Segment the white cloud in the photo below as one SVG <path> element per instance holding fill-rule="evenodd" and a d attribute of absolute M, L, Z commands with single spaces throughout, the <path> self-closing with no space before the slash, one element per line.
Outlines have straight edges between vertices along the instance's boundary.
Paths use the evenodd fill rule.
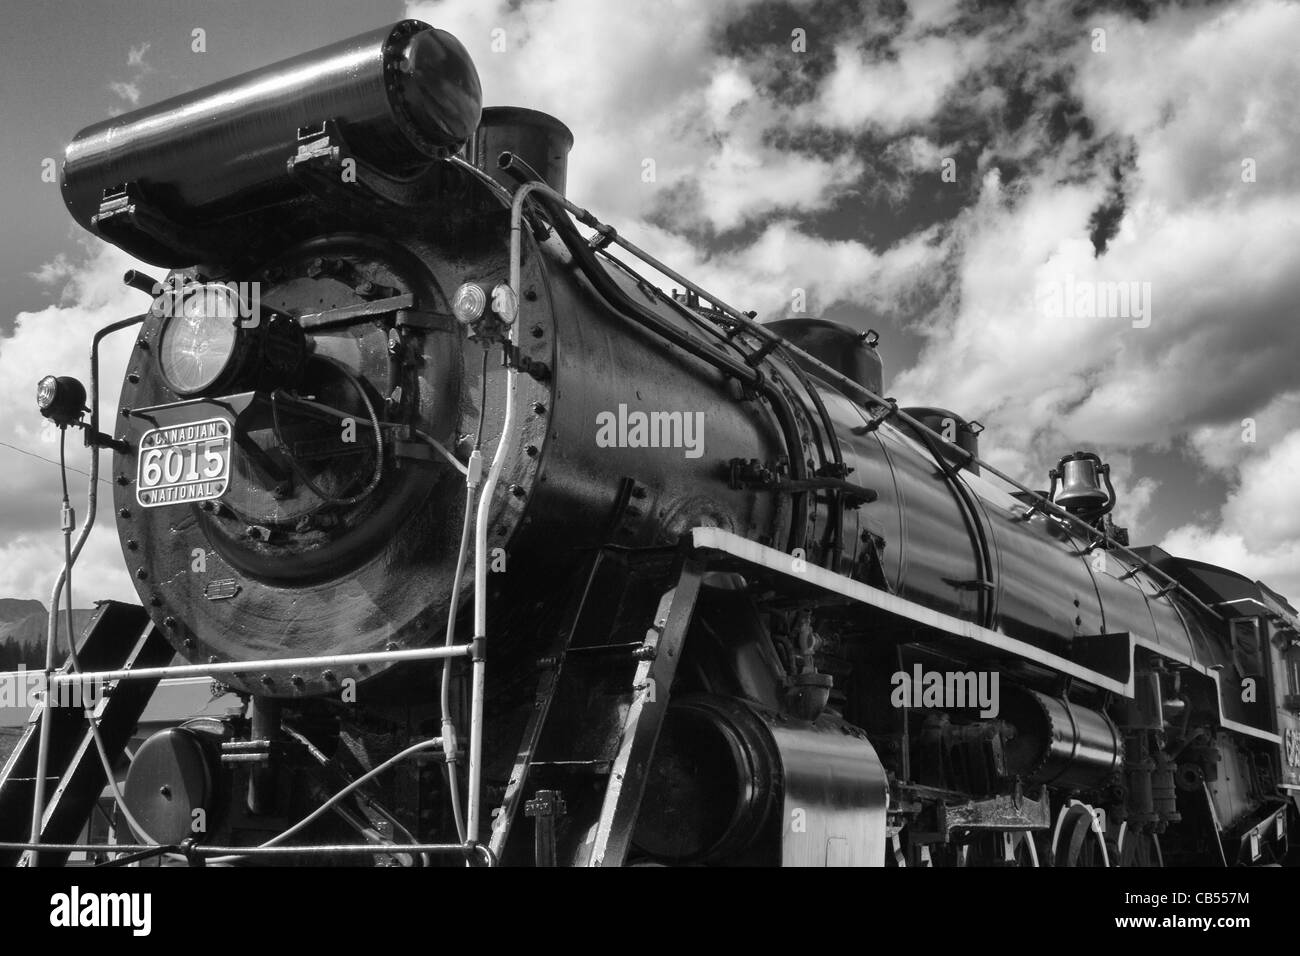
<path fill-rule="evenodd" d="M 1263 453 L 1281 443 L 1300 420 L 1300 389 L 1282 393 L 1271 399 L 1262 409 L 1228 422 L 1203 425 L 1193 430 L 1187 438 L 1190 449 L 1204 466 L 1221 473 L 1234 473 L 1249 457 Z"/>
<path fill-rule="evenodd" d="M 109 81 L 108 88 L 113 94 L 133 107 L 138 106 L 141 98 L 141 82 L 145 76 L 155 72 L 154 67 L 145 61 L 145 56 L 151 46 L 151 42 L 144 42 L 137 46 L 128 47 L 127 64 L 132 70 L 132 75 L 129 81 Z"/>
<path fill-rule="evenodd" d="M 928 122 L 952 88 L 972 67 L 983 62 L 987 52 L 987 39 L 981 36 L 928 36 L 901 46 L 896 59 L 886 60 L 866 55 L 852 43 L 840 44 L 835 51 L 836 66 L 813 108 L 820 122 L 831 127 L 850 129 L 871 125 L 887 133 L 897 133 Z"/>
<path fill-rule="evenodd" d="M 559 0 L 536 4 L 451 0 L 445 3 L 414 3 L 407 13 L 452 31 L 466 46 L 478 66 L 487 105 L 521 105 L 551 113 L 569 125 L 576 137 L 569 164 L 569 194 L 607 220 L 643 220 L 662 205 L 681 225 L 729 231 L 770 213 L 821 210 L 863 171 L 861 162 L 851 155 L 828 159 L 771 147 L 763 136 L 771 128 L 792 129 L 800 117 L 756 94 L 754 80 L 772 66 L 767 59 L 741 63 L 714 50 L 713 26 L 747 7 L 747 3 L 631 2 L 613 6 L 593 0 Z M 654 160 L 655 182 L 642 181 L 645 160 Z M 496 42 L 506 49 L 493 52 L 494 30 Z"/>
<path fill-rule="evenodd" d="M 1207 466 L 1228 476 L 1233 485 L 1216 518 L 1209 522 L 1183 524 L 1168 534 L 1162 545 L 1172 553 L 1224 566 L 1265 582 L 1294 601 L 1300 597 L 1300 506 L 1297 502 L 1294 477 L 1300 467 L 1300 391 L 1281 394 L 1251 417 L 1253 423 L 1253 441 L 1244 441 L 1252 432 L 1239 421 L 1197 429 L 1190 437 L 1191 451 Z"/>
<path fill-rule="evenodd" d="M 1298 65 L 1283 44 L 1263 40 L 1300 27 L 1300 7 L 1250 2 L 1223 16 L 1202 10 L 1161 12 L 1144 25 L 1126 19 L 1111 25 L 1106 55 L 1075 42 L 1066 57 L 1077 69 L 1077 90 L 1097 132 L 1088 145 L 1072 139 L 1055 145 L 1009 196 L 992 175 L 982 184 L 980 201 L 957 218 L 953 236 L 961 251 L 956 277 L 957 302 L 951 313 L 935 317 L 922 361 L 897 380 L 897 390 L 992 419 L 996 438 L 1023 447 L 1037 434 L 1123 447 L 1164 447 L 1206 422 L 1244 414 L 1300 381 L 1290 357 L 1300 345 L 1294 305 L 1300 292 L 1300 193 L 1289 173 L 1276 172 L 1266 187 L 1241 183 L 1239 156 L 1257 153 L 1262 168 L 1277 169 L 1282 157 L 1300 152 L 1300 126 L 1280 122 L 1263 136 L 1260 119 L 1290 115 Z M 1152 317 L 1148 329 L 1111 316 L 1052 318 L 1035 295 L 1044 282 L 1150 282 Z M 1110 165 L 1122 162 L 1129 143 L 1136 167 L 1124 177 L 1125 209 L 1105 256 L 1096 257 L 1088 235 L 1089 215 L 1111 195 Z M 1222 64 L 1228 92 L 1216 89 Z"/>
<path fill-rule="evenodd" d="M 1300 36 L 1300 6 L 1275 0 L 1249 0 L 1219 9 L 1168 9 L 1146 24 L 1127 19 L 1109 29 L 1106 53 L 1085 56 L 1077 85 L 1089 112 L 1103 127 L 1139 140 L 1138 164 L 1147 197 L 1172 205 L 1220 200 L 1231 205 L 1242 200 L 1241 163 L 1245 157 L 1257 160 L 1258 180 L 1248 191 L 1259 194 L 1293 194 L 1300 181 L 1300 167 L 1295 162 L 1296 135 L 1294 92 L 1300 85 L 1300 60 L 1290 39 Z"/>
<path fill-rule="evenodd" d="M 45 374 L 70 374 L 89 386 L 89 345 L 93 333 L 103 325 L 142 311 L 148 304 L 140 293 L 124 286 L 120 278 L 129 267 L 158 272 L 99 240 L 87 240 L 79 256 L 63 257 L 41 269 L 39 275 L 49 284 L 62 283 L 60 303 L 36 312 L 18 313 L 11 335 L 0 337 L 0 406 L 11 411 L 0 422 L 0 440 L 49 459 L 58 459 L 58 431 L 38 415 L 35 405 L 35 384 Z M 57 466 L 0 447 L 6 466 L 0 473 L 0 596 L 48 600 L 50 587 L 62 561 Z M 111 487 L 101 484 L 100 519 L 73 576 L 79 602 L 108 597 L 134 600 L 134 591 L 124 570 L 112 516 Z M 100 370 L 101 429 L 110 431 L 134 336 L 129 331 L 108 337 L 102 346 Z M 70 432 L 66 443 L 70 469 L 89 470 L 89 454 L 78 432 Z M 85 515 L 85 476 L 69 474 L 70 490 L 79 521 Z M 101 475 L 109 479 L 110 454 L 101 452 Z"/>
<path fill-rule="evenodd" d="M 794 220 L 832 208 L 839 198 L 856 189 L 865 169 L 863 158 L 848 151 L 827 158 L 801 146 L 799 131 L 812 114 L 800 107 L 779 104 L 760 90 L 763 81 L 793 66 L 789 44 L 777 43 L 754 56 L 736 57 L 716 48 L 719 24 L 748 14 L 749 0 L 705 4 L 643 0 L 612 5 L 592 0 L 557 0 L 519 5 L 504 1 L 453 0 L 409 5 L 408 14 L 453 32 L 465 45 L 479 69 L 486 105 L 520 105 L 552 113 L 573 129 L 575 140 L 568 167 L 568 196 L 660 258 L 743 308 L 784 315 L 794 286 L 816 290 L 820 306 L 842 296 L 865 302 L 883 298 L 873 279 L 893 289 L 898 284 L 864 242 L 820 240 Z M 754 241 L 716 256 L 703 244 L 683 239 L 683 233 L 733 230 L 762 224 Z M 941 254 L 917 238 L 883 259 L 897 261 L 911 277 L 916 260 Z M 646 159 L 654 160 L 655 181 L 643 182 Z"/>
<path fill-rule="evenodd" d="M 111 81 L 108 85 L 108 89 L 121 99 L 136 107 L 139 103 L 141 94 L 138 83 L 132 82 Z"/>
<path fill-rule="evenodd" d="M 139 69 L 145 72 L 152 72 L 152 68 L 146 63 L 144 58 L 151 46 L 151 42 L 144 42 L 138 47 L 134 46 L 129 48 L 128 55 L 128 65 Z"/>

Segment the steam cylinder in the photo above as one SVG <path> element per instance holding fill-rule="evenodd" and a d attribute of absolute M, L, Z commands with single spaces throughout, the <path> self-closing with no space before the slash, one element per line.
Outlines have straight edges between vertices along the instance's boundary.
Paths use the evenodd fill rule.
<path fill-rule="evenodd" d="M 133 183 L 151 210 L 182 226 L 293 197 L 299 192 L 286 166 L 296 151 L 298 129 L 337 120 L 350 148 L 361 159 L 388 173 L 404 173 L 460 149 L 479 123 L 482 93 L 477 72 L 466 50 L 454 36 L 417 20 L 405 20 L 85 128 L 67 147 L 61 187 L 66 206 L 79 224 L 98 235 L 96 217 L 105 190 Z M 146 239 L 129 250 L 161 264 L 168 264 Z"/>

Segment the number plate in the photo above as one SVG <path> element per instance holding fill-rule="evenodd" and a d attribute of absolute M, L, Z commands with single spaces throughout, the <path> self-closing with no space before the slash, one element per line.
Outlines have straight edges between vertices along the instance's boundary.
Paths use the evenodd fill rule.
<path fill-rule="evenodd" d="M 144 508 L 217 499 L 225 492 L 229 484 L 231 423 L 223 417 L 148 430 L 141 436 L 138 449 L 137 502 Z"/>

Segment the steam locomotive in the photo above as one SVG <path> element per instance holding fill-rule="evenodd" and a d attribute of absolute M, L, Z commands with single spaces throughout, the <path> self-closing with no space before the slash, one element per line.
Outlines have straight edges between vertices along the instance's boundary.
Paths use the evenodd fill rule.
<path fill-rule="evenodd" d="M 554 117 L 519 107 L 484 107 L 475 65 L 452 35 L 413 19 L 88 127 L 68 147 L 61 186 L 68 211 L 88 231 L 169 272 L 165 282 L 127 274 L 153 304 L 95 336 L 89 392 L 66 376 L 41 381 L 41 413 L 84 434 L 95 471 L 106 448 L 119 539 L 142 606 L 105 602 L 50 684 L 107 687 L 94 709 L 40 708 L 0 777 L 0 858 L 53 866 L 85 844 L 94 859 L 391 865 L 1240 865 L 1285 863 L 1300 801 L 1300 617 L 1278 593 L 1233 571 L 1127 544 L 1105 463 L 1087 451 L 1063 456 L 1046 491 L 1021 486 L 979 459 L 979 424 L 940 408 L 903 408 L 883 395 L 878 336 L 811 316 L 761 323 L 676 273 L 564 196 L 572 133 Z M 185 720 L 124 751 L 157 681 L 197 673 L 239 696 L 232 713 Z M 98 342 L 123 328 L 138 334 L 117 405 L 99 407 Z M 113 796 L 114 841 L 87 825 L 107 783 Z"/>

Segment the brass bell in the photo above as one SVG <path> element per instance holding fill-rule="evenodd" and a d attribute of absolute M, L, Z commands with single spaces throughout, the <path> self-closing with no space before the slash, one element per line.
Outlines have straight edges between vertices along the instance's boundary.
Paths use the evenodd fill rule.
<path fill-rule="evenodd" d="M 1049 473 L 1054 486 L 1059 480 L 1060 486 L 1052 499 L 1054 503 L 1071 512 L 1088 512 L 1100 509 L 1112 502 L 1113 496 L 1102 487 L 1102 479 L 1109 470 L 1094 453 L 1077 452 L 1072 455 L 1063 457 L 1056 468 Z"/>

